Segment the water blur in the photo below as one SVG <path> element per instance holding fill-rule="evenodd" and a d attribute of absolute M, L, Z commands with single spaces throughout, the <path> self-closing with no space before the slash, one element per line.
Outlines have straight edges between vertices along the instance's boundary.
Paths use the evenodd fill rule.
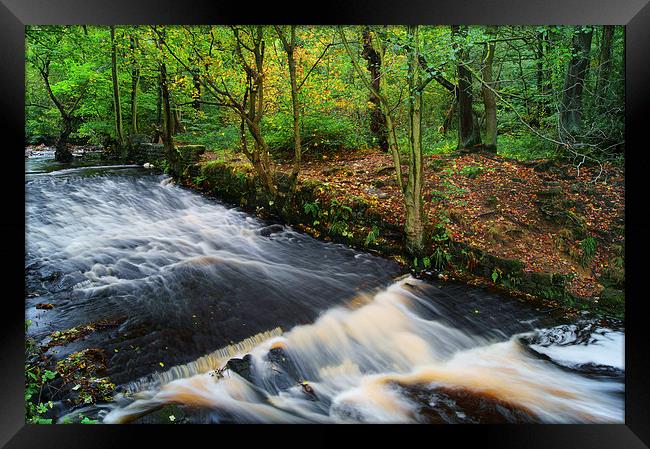
<path fill-rule="evenodd" d="M 101 319 L 119 319 L 119 327 L 100 331 L 60 349 L 59 358 L 87 346 L 105 349 L 110 355 L 108 376 L 120 386 L 114 402 L 93 409 L 106 423 L 130 422 L 171 403 L 185 407 L 192 422 L 623 422 L 623 330 L 599 327 L 592 319 L 568 324 L 517 301 L 454 283 L 436 285 L 407 277 L 396 280 L 401 271 L 396 263 L 336 244 L 322 242 L 283 226 L 266 222 L 175 185 L 170 178 L 130 166 L 64 168 L 52 165 L 47 156 L 28 163 L 26 185 L 26 316 L 34 322 L 29 335 L 41 340 L 50 333 Z M 45 312 L 34 308 L 39 301 L 56 306 Z"/>
<path fill-rule="evenodd" d="M 313 320 L 319 312 L 360 292 L 388 284 L 399 271 L 397 264 L 335 244 L 326 244 L 282 226 L 271 226 L 242 212 L 173 185 L 168 177 L 152 175 L 131 168 L 115 167 L 108 171 L 81 168 L 30 177 L 26 183 L 27 233 L 26 279 L 28 291 L 39 296 L 28 299 L 28 306 L 41 302 L 51 303 L 56 307 L 46 313 L 28 307 L 27 312 L 35 324 L 31 327 L 36 336 L 101 319 L 127 318 L 120 328 L 117 349 L 146 348 L 135 358 L 126 351 L 114 352 L 115 345 L 100 343 L 112 353 L 110 376 L 119 384 L 148 373 L 161 362 L 166 365 L 187 362 L 215 349 L 278 326 L 286 328 Z"/>
<path fill-rule="evenodd" d="M 153 387 L 145 382 L 138 384 L 137 394 L 118 397 L 119 406 L 106 415 L 104 423 L 128 422 L 147 412 L 168 404 L 178 404 L 211 412 L 202 419 L 207 422 L 447 422 L 451 423 L 496 422 L 607 423 L 623 421 L 621 375 L 586 375 L 580 362 L 568 369 L 527 349 L 531 342 L 543 343 L 544 337 L 557 329 L 524 332 L 502 340 L 489 331 L 490 336 L 478 336 L 450 326 L 435 318 L 440 309 L 430 304 L 421 293 L 432 288 L 409 277 L 392 285 L 358 308 L 339 306 L 330 309 L 312 324 L 298 326 L 280 336 L 261 338 L 255 346 L 241 352 L 250 354 L 250 376 L 242 376 L 235 370 L 171 377 Z M 599 329 L 599 341 L 619 340 L 621 332 Z M 211 367 L 218 370 L 226 360 Z M 585 345 L 584 353 L 594 352 Z"/>

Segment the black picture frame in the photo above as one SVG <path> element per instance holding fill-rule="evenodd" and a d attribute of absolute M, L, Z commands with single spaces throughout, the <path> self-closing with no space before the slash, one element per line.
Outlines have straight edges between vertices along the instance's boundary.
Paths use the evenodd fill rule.
<path fill-rule="evenodd" d="M 336 444 L 339 438 L 341 427 L 303 426 L 257 426 L 253 432 L 239 426 L 150 426 L 39 426 L 24 424 L 24 305 L 19 299 L 25 283 L 20 261 L 25 258 L 25 223 L 24 172 L 18 169 L 23 160 L 18 148 L 24 146 L 24 26 L 30 24 L 161 24 L 250 23 L 351 24 L 370 23 L 393 24 L 605 24 L 626 25 L 626 238 L 631 244 L 626 245 L 626 380 L 625 425 L 557 425 L 401 426 L 345 427 L 346 433 L 361 432 L 378 439 L 387 438 L 389 431 L 409 445 L 417 437 L 436 445 L 444 437 L 455 443 L 470 439 L 483 446 L 529 448 L 641 448 L 650 445 L 650 358 L 647 343 L 644 284 L 649 224 L 645 193 L 650 159 L 645 129 L 650 89 L 650 6 L 647 0 L 541 0 L 523 2 L 515 0 L 468 0 L 416 1 L 362 0 L 353 4 L 341 1 L 317 3 L 301 2 L 268 2 L 260 4 L 238 2 L 157 0 L 0 0 L 0 122 L 6 126 L 1 140 L 4 169 L 1 177 L 4 208 L 0 221 L 0 250 L 4 264 L 0 358 L 0 389 L 2 393 L 0 443 L 9 448 L 102 447 L 120 448 L 140 437 L 154 446 L 153 439 L 166 443 L 176 440 L 191 444 L 204 436 L 208 444 L 225 444 L 225 435 L 248 442 L 251 437 L 263 439 L 269 444 Z"/>

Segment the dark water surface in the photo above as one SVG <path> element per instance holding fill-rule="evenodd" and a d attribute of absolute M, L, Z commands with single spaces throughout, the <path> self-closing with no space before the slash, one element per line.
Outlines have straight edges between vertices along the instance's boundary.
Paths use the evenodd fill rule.
<path fill-rule="evenodd" d="M 190 420 L 205 422 L 346 422 L 486 422 L 494 415 L 507 421 L 584 422 L 621 422 L 623 418 L 623 331 L 600 328 L 588 320 L 567 326 L 524 304 L 463 285 L 427 283 L 410 278 L 397 279 L 401 270 L 396 263 L 336 244 L 323 242 L 285 227 L 264 222 L 241 211 L 174 185 L 168 177 L 131 166 L 56 168 L 46 156 L 28 159 L 26 181 L 27 220 L 26 317 L 34 322 L 29 331 L 36 339 L 45 339 L 49 333 L 104 319 L 117 319 L 122 323 L 61 348 L 56 358 L 84 348 L 104 348 L 110 356 L 108 374 L 125 394 L 99 414 L 109 422 L 122 422 L 165 404 L 177 403 L 198 411 Z M 228 370 L 225 379 L 214 375 L 231 357 L 249 355 L 250 379 Z M 309 381 L 319 396 L 309 397 L 299 382 Z M 36 310 L 36 303 L 53 303 L 53 310 Z"/>

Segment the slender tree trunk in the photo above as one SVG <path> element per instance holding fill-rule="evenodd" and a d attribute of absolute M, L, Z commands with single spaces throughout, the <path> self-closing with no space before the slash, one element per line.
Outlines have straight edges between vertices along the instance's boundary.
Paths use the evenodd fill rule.
<path fill-rule="evenodd" d="M 133 58 L 131 72 L 131 130 L 132 134 L 138 134 L 138 122 L 137 105 L 138 87 L 140 76 L 140 70 L 138 65 L 136 53 L 137 43 L 135 36 L 131 36 L 130 40 L 130 44 Z"/>
<path fill-rule="evenodd" d="M 424 225 L 425 217 L 423 211 L 422 184 L 423 174 L 421 136 L 422 132 L 421 122 L 422 94 L 424 87 L 421 78 L 421 73 L 419 47 L 419 35 L 417 26 L 407 26 L 408 50 L 408 82 L 409 132 L 408 165 L 409 169 L 406 186 L 402 180 L 401 162 L 395 124 L 391 114 L 389 104 L 385 94 L 387 90 L 384 85 L 385 81 L 382 76 L 382 94 L 374 89 L 371 83 L 364 74 L 348 43 L 343 30 L 339 27 L 339 34 L 356 72 L 370 91 L 379 100 L 385 116 L 388 133 L 388 142 L 393 158 L 396 174 L 397 185 L 402 193 L 406 210 L 405 230 L 406 250 L 410 255 L 419 256 L 424 254 Z"/>
<path fill-rule="evenodd" d="M 539 99 L 538 104 L 538 114 L 540 118 L 550 114 L 549 102 L 550 86 L 550 70 L 545 65 L 545 55 L 549 45 L 547 29 L 537 34 L 536 63 L 536 82 L 537 94 Z"/>
<path fill-rule="evenodd" d="M 458 73 L 458 97 L 459 127 L 458 131 L 459 137 L 459 141 L 458 145 L 459 149 L 471 149 L 481 145 L 480 130 L 475 125 L 475 121 L 472 103 L 472 78 L 471 73 L 466 67 L 469 57 L 468 51 L 462 46 L 459 47 L 457 43 L 453 45 L 457 49 L 458 61 L 457 69 Z M 452 25 L 452 35 L 463 38 L 467 33 L 467 26 Z"/>
<path fill-rule="evenodd" d="M 614 26 L 610 25 L 605 25 L 603 28 L 599 59 L 599 66 L 596 89 L 596 92 L 598 104 L 603 105 L 604 101 L 607 97 L 607 93 L 609 82 L 612 54 L 612 49 L 614 30 Z"/>
<path fill-rule="evenodd" d="M 301 144 L 300 113 L 300 109 L 299 92 L 297 82 L 296 62 L 295 58 L 296 40 L 296 25 L 290 25 L 290 36 L 288 41 L 280 26 L 275 26 L 276 30 L 283 44 L 284 49 L 287 56 L 288 67 L 290 78 L 293 119 L 294 149 L 294 161 L 290 179 L 290 190 L 293 194 L 297 185 L 297 178 L 300 170 L 302 149 Z"/>
<path fill-rule="evenodd" d="M 572 141 L 576 139 L 580 132 L 581 127 L 582 109 L 582 95 L 587 74 L 590 56 L 590 52 L 593 30 L 590 26 L 586 29 L 579 27 L 574 33 L 572 42 L 573 50 L 573 56 L 568 65 L 564 88 L 560 114 L 560 136 L 562 139 Z"/>
<path fill-rule="evenodd" d="M 200 75 L 198 72 L 194 72 L 193 76 L 194 92 L 193 97 L 194 95 L 194 100 L 192 105 L 193 109 L 197 111 L 201 110 L 201 88 Z"/>
<path fill-rule="evenodd" d="M 172 138 L 173 134 L 173 119 L 170 104 L 168 87 L 167 82 L 166 64 L 162 63 L 160 68 L 161 80 L 162 111 L 162 139 L 165 150 L 168 154 L 173 148 L 173 142 Z"/>
<path fill-rule="evenodd" d="M 382 58 L 381 53 L 383 50 L 374 42 L 370 29 L 367 25 L 362 31 L 363 49 L 362 55 L 367 62 L 367 68 L 370 73 L 372 88 L 381 93 L 381 82 Z M 370 130 L 381 150 L 388 151 L 388 134 L 386 124 L 386 119 L 381 108 L 380 102 L 374 94 L 370 93 L 369 97 L 369 101 L 373 106 L 370 112 Z"/>
<path fill-rule="evenodd" d="M 451 105 L 447 111 L 443 120 L 443 123 L 439 129 L 439 130 L 444 136 L 453 124 L 454 119 L 457 111 L 458 99 L 458 90 L 456 87 L 453 92 L 454 96 L 452 99 Z"/>
<path fill-rule="evenodd" d="M 405 230 L 407 245 L 407 252 L 412 255 L 419 256 L 424 255 L 424 227 L 422 187 L 423 172 L 422 159 L 422 116 L 421 112 L 422 104 L 421 74 L 419 56 L 419 37 L 418 26 L 407 26 L 407 33 L 410 45 L 408 56 L 408 67 L 409 97 L 408 101 L 409 117 L 409 173 L 405 193 L 406 217 Z"/>
<path fill-rule="evenodd" d="M 155 143 L 159 143 L 162 137 L 163 121 L 163 111 L 162 102 L 163 104 L 162 95 L 162 80 L 160 75 L 161 71 L 159 69 L 158 78 L 157 88 L 156 117 L 156 124 L 153 141 Z"/>
<path fill-rule="evenodd" d="M 544 79 L 543 68 L 544 46 L 544 32 L 537 32 L 536 50 L 535 54 L 536 62 L 536 86 L 538 94 L 542 94 L 543 90 L 543 83 Z"/>
<path fill-rule="evenodd" d="M 110 25 L 111 49 L 112 81 L 113 87 L 114 113 L 115 119 L 116 137 L 119 147 L 121 157 L 126 157 L 126 148 L 124 140 L 123 131 L 121 111 L 121 105 L 119 93 L 119 86 L 117 72 L 116 44 L 115 41 L 115 27 Z"/>
<path fill-rule="evenodd" d="M 492 90 L 482 84 L 482 91 L 485 113 L 485 129 L 486 133 L 485 138 L 485 148 L 489 151 L 496 153 L 497 149 L 497 120 L 496 99 Z M 484 83 L 493 88 L 493 76 L 492 71 L 495 48 L 495 42 L 487 42 L 484 47 L 482 70 L 482 76 Z"/>
<path fill-rule="evenodd" d="M 173 141 L 173 118 L 170 103 L 170 99 L 168 87 L 167 72 L 167 68 L 164 61 L 160 63 L 160 86 L 162 113 L 162 126 L 161 135 L 165 153 L 169 156 L 171 155 L 174 148 Z"/>
<path fill-rule="evenodd" d="M 301 155 L 302 151 L 301 146 L 300 111 L 299 95 L 297 83 L 296 63 L 295 59 L 296 37 L 296 25 L 291 25 L 291 32 L 290 51 L 287 52 L 289 71 L 290 75 L 293 118 L 294 144 L 294 163 L 291 176 L 291 192 L 295 190 L 298 175 L 301 163 Z"/>
<path fill-rule="evenodd" d="M 184 132 L 186 128 L 185 127 L 182 122 L 182 117 L 181 112 L 179 109 L 175 108 L 172 111 L 172 118 L 173 122 L 172 129 L 172 134 L 175 135 Z"/>
<path fill-rule="evenodd" d="M 386 126 L 388 133 L 388 145 L 392 156 L 395 169 L 395 176 L 398 188 L 404 195 L 405 188 L 403 183 L 401 167 L 401 161 L 395 121 L 393 119 L 387 98 L 384 93 L 388 91 L 386 83 L 385 77 L 381 77 L 381 93 L 373 88 L 372 84 L 366 77 L 357 59 L 354 55 L 346 38 L 342 27 L 338 27 L 338 32 L 344 45 L 344 47 L 352 63 L 356 73 L 361 79 L 372 94 L 379 100 L 386 122 Z"/>

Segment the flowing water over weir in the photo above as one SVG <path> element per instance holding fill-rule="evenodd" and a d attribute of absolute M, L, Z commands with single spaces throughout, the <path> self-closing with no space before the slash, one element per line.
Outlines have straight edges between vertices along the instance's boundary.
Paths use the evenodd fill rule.
<path fill-rule="evenodd" d="M 26 317 L 33 320 L 30 335 L 43 340 L 51 332 L 102 319 L 119 319 L 118 328 L 99 331 L 59 349 L 58 358 L 87 347 L 105 349 L 110 355 L 108 374 L 119 387 L 114 402 L 86 408 L 84 412 L 107 423 L 146 422 L 148 414 L 169 404 L 181 405 L 189 422 L 608 422 L 623 422 L 623 330 L 604 327 L 587 318 L 568 324 L 520 302 L 462 285 L 448 283 L 437 285 L 407 277 L 398 278 L 401 269 L 393 262 L 335 244 L 322 242 L 283 226 L 267 223 L 175 185 L 167 178 L 129 166 L 66 169 L 45 173 L 35 159 L 27 170 L 26 190 L 27 206 Z M 45 312 L 34 308 L 37 302 L 50 302 L 56 307 Z"/>

